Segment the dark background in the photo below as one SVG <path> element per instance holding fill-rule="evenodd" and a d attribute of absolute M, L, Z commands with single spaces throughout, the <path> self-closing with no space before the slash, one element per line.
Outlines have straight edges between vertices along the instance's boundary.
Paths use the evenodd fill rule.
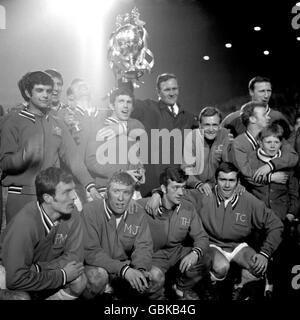
<path fill-rule="evenodd" d="M 141 20 L 145 21 L 148 34 L 148 45 L 155 58 L 155 64 L 151 74 L 142 76 L 144 84 L 135 91 L 138 98 L 156 98 L 155 81 L 158 74 L 164 72 L 172 72 L 178 76 L 181 89 L 180 100 L 185 107 L 197 114 L 203 105 L 218 105 L 225 114 L 237 107 L 247 98 L 247 86 L 249 79 L 256 75 L 263 75 L 271 78 L 276 100 L 273 104 L 280 108 L 295 107 L 299 104 L 300 79 L 299 74 L 300 41 L 295 40 L 300 34 L 300 30 L 294 30 L 291 24 L 292 18 L 296 15 L 291 12 L 296 1 L 253 1 L 149 0 L 119 0 L 114 2 L 106 13 L 102 9 L 109 1 L 98 0 L 98 12 L 103 14 L 95 21 L 99 31 L 88 32 L 79 38 L 76 27 L 84 29 L 86 18 L 84 10 L 80 18 L 70 15 L 77 1 L 70 2 L 67 8 L 57 2 L 57 13 L 49 11 L 48 0 L 1 0 L 0 4 L 6 8 L 6 30 L 0 30 L 0 103 L 8 108 L 22 101 L 16 85 L 20 77 L 29 70 L 55 68 L 63 73 L 65 81 L 64 93 L 72 78 L 83 77 L 90 84 L 93 95 L 93 102 L 97 105 L 104 105 L 108 102 L 100 100 L 114 86 L 115 82 L 106 57 L 109 36 L 115 29 L 116 15 L 130 12 L 135 5 L 139 10 Z M 258 33 L 252 29 L 258 24 L 263 29 Z M 232 42 L 231 50 L 224 47 L 226 42 Z M 201 58 L 205 55 L 209 55 L 211 60 L 205 61 Z M 84 0 L 82 5 L 89 6 L 89 0 Z M 263 54 L 264 50 L 270 50 L 268 57 Z M 95 41 L 96 47 L 91 46 Z"/>

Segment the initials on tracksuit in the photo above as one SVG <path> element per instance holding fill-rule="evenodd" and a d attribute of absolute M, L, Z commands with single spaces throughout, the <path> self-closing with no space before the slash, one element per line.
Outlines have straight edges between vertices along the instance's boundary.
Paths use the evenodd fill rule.
<path fill-rule="evenodd" d="M 126 222 L 124 228 L 124 233 L 128 232 L 128 233 L 132 235 L 136 235 L 137 234 L 140 227 L 141 226 L 131 225 L 130 223 L 129 227 Z"/>

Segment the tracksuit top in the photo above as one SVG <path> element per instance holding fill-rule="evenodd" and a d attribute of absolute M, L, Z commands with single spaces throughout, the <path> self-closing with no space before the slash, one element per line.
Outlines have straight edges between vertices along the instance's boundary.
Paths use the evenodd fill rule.
<path fill-rule="evenodd" d="M 86 264 L 104 268 L 108 273 L 112 273 L 121 276 L 125 268 L 129 266 L 137 269 L 150 270 L 153 250 L 152 240 L 149 227 L 144 209 L 140 207 L 136 213 L 130 214 L 127 210 L 123 215 L 117 227 L 115 216 L 108 207 L 105 200 L 98 200 L 85 204 L 83 211 L 83 217 L 85 229 L 85 238 L 84 242 L 85 254 L 85 260 Z"/>
<path fill-rule="evenodd" d="M 249 161 L 249 157 L 252 151 L 258 149 L 258 143 L 248 130 L 246 132 L 240 135 L 234 139 L 230 151 L 229 158 L 237 167 L 241 172 L 245 179 L 252 179 L 253 176 L 256 170 L 251 167 Z M 291 145 L 283 139 L 282 148 L 281 146 L 282 156 L 272 160 L 267 164 L 271 167 L 271 172 L 275 170 L 277 171 L 281 169 L 294 167 L 297 163 L 299 158 L 297 153 Z M 270 173 L 268 178 L 270 180 Z"/>
<path fill-rule="evenodd" d="M 181 204 L 172 209 L 168 210 L 164 208 L 160 207 L 160 213 L 154 218 L 149 215 L 147 216 L 151 232 L 154 245 L 154 251 L 168 249 L 183 245 L 189 235 L 193 242 L 193 248 L 201 256 L 203 256 L 207 250 L 208 246 L 208 237 L 202 226 L 201 220 L 194 207 L 189 201 L 182 199 Z M 144 198 L 137 201 L 140 203 L 144 207 L 149 198 Z"/>
<path fill-rule="evenodd" d="M 0 154 L 0 164 L 5 174 L 3 181 L 3 186 L 10 186 L 27 187 L 32 190 L 27 194 L 35 194 L 34 182 L 37 174 L 41 171 L 49 167 L 60 167 L 60 158 L 65 162 L 82 185 L 88 188 L 94 185 L 93 179 L 88 172 L 81 158 L 74 141 L 67 128 L 61 120 L 51 114 L 44 116 L 35 115 L 25 110 L 19 112 L 13 113 L 8 117 L 3 125 L 1 137 Z M 34 136 L 38 137 L 38 142 L 41 148 L 38 161 L 36 163 L 26 162 L 23 159 L 23 152 L 27 141 Z"/>
<path fill-rule="evenodd" d="M 83 262 L 84 255 L 83 240 L 83 227 L 81 218 L 78 212 L 75 210 L 57 223 L 53 223 L 42 208 L 35 202 L 30 202 L 13 218 L 1 236 L 0 263 L 5 267 L 6 273 L 6 282 L 7 288 L 12 290 L 33 291 L 37 291 L 60 288 L 66 284 L 66 274 L 63 269 L 68 262 L 74 261 L 79 262 Z"/>
<path fill-rule="evenodd" d="M 204 152 L 203 158 L 203 169 L 200 175 L 189 175 L 187 182 L 188 187 L 196 188 L 204 183 L 210 183 L 212 187 L 215 183 L 215 172 L 218 166 L 223 162 L 228 161 L 228 149 L 232 139 L 228 130 L 221 127 L 218 132 L 215 139 L 211 145 L 209 145 L 200 130 L 201 129 L 196 129 L 193 134 L 192 145 L 186 147 L 189 148 L 193 156 L 196 156 L 196 146 L 197 140 L 195 136 L 196 134 L 201 136 L 198 138 L 202 139 L 204 150 L 200 150 L 200 152 Z M 184 169 L 190 167 L 189 165 L 183 164 L 182 167 Z M 194 165 L 190 166 L 194 168 Z M 198 160 L 202 161 L 202 159 Z"/>
<path fill-rule="evenodd" d="M 294 175 L 293 170 L 289 169 L 279 170 L 284 171 L 289 175 L 288 180 L 286 184 L 277 183 L 273 182 L 269 182 L 266 184 L 249 183 L 249 192 L 265 203 L 267 207 L 271 208 L 283 221 L 288 213 L 293 214 L 296 218 L 298 214 L 299 204 L 299 186 L 298 181 Z M 258 151 L 252 151 L 249 157 L 249 163 L 252 169 L 256 170 L 257 169 L 266 163 L 266 162 L 260 159 L 259 156 Z"/>
<path fill-rule="evenodd" d="M 131 131 L 139 129 L 144 135 L 145 133 L 144 126 L 138 120 L 129 118 L 127 122 L 118 120 L 112 117 L 109 117 L 105 119 L 113 125 L 119 124 L 123 131 L 120 135 L 108 140 L 104 133 L 103 133 L 105 129 L 109 129 L 110 124 L 105 124 L 103 120 L 96 122 L 87 144 L 85 154 L 85 162 L 88 169 L 95 179 L 96 185 L 99 187 L 105 187 L 109 178 L 117 171 L 122 170 L 126 171 L 129 170 L 135 170 L 143 167 L 141 160 L 139 157 L 139 137 L 131 137 Z M 130 153 L 135 147 L 137 148 L 134 153 L 135 157 L 139 162 L 133 164 L 130 160 Z M 119 153 L 121 146 L 121 154 Z"/>
<path fill-rule="evenodd" d="M 191 200 L 201 218 L 204 229 L 208 234 L 210 243 L 214 244 L 225 250 L 233 251 L 236 246 L 242 242 L 246 242 L 251 233 L 253 228 L 260 229 L 264 229 L 266 233 L 266 237 L 260 249 L 261 253 L 269 258 L 281 242 L 281 234 L 283 230 L 283 225 L 280 219 L 276 216 L 272 210 L 266 207 L 264 203 L 246 191 L 241 196 L 235 195 L 225 208 L 223 199 L 218 194 L 215 187 L 211 196 L 207 196 L 196 190 L 190 190 L 186 195 L 187 199 Z"/>

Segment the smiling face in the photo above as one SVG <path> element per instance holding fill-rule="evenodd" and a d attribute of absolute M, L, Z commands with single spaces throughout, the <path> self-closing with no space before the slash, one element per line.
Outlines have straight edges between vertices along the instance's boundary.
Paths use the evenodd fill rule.
<path fill-rule="evenodd" d="M 125 95 L 120 95 L 115 98 L 115 100 L 114 104 L 111 104 L 110 107 L 113 111 L 113 112 L 112 116 L 116 118 L 121 121 L 127 121 L 129 118 L 132 112 L 133 108 L 133 102 L 132 98 L 128 95 L 127 95 L 123 94 Z"/>
<path fill-rule="evenodd" d="M 216 115 L 204 117 L 206 116 L 204 116 L 202 117 L 200 122 L 199 123 L 199 128 L 203 130 L 204 134 L 204 137 L 209 140 L 213 140 L 216 138 L 218 131 L 220 127 L 220 118 L 218 114 L 214 114 Z"/>
<path fill-rule="evenodd" d="M 220 171 L 218 175 L 217 182 L 218 189 L 219 193 L 224 197 L 222 198 L 228 199 L 232 196 L 238 183 L 237 172 L 232 171 L 232 172 L 227 173 Z"/>
<path fill-rule="evenodd" d="M 264 151 L 267 155 L 273 156 L 277 154 L 280 149 L 282 144 L 279 138 L 275 136 L 270 136 L 263 138 L 264 139 L 260 142 L 260 146 Z"/>
<path fill-rule="evenodd" d="M 178 83 L 176 79 L 172 78 L 168 80 L 160 83 L 160 88 L 158 92 L 158 94 L 161 100 L 165 103 L 169 105 L 173 105 L 177 102 L 179 91 Z"/>
<path fill-rule="evenodd" d="M 29 106 L 32 112 L 33 111 L 37 110 L 40 111 L 44 111 L 49 108 L 49 106 L 51 102 L 53 87 L 49 85 L 37 84 L 35 84 L 32 89 L 31 94 L 26 90 L 26 95 L 28 96 L 29 100 Z"/>

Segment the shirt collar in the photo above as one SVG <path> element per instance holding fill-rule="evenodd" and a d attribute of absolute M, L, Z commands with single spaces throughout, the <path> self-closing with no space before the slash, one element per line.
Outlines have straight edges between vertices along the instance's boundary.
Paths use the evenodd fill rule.
<path fill-rule="evenodd" d="M 221 204 L 223 200 L 225 203 L 225 199 L 226 200 L 219 192 L 217 184 L 215 187 L 215 191 L 217 204 L 218 208 Z M 234 195 L 232 196 L 230 200 L 232 208 L 233 210 L 238 202 L 239 198 L 238 194 L 234 193 Z"/>

